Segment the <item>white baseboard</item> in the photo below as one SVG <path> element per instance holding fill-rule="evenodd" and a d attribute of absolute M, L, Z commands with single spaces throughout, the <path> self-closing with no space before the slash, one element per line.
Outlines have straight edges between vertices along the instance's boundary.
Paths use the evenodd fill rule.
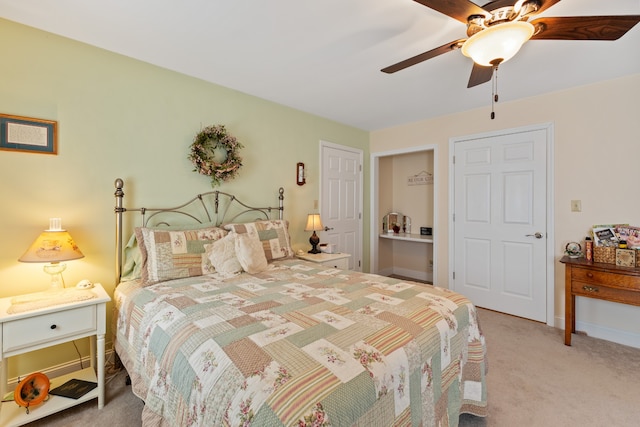
<path fill-rule="evenodd" d="M 640 348 L 640 334 L 622 330 L 615 329 L 592 323 L 581 321 L 576 321 L 576 330 L 585 333 L 589 336 L 596 338 L 601 339 L 636 348 Z M 563 317 L 555 317 L 555 327 L 564 330 L 565 320 Z"/>
<path fill-rule="evenodd" d="M 379 270 L 376 274 L 384 276 L 390 276 L 394 274 L 406 277 L 415 279 L 421 281 L 433 282 L 433 273 L 431 272 L 418 271 L 414 270 L 396 267 L 391 267 L 384 269 Z"/>
<path fill-rule="evenodd" d="M 402 268 L 396 267 L 392 268 L 394 274 L 410 278 L 416 279 L 420 281 L 425 281 L 432 282 L 433 278 L 432 272 L 420 271 Z"/>
<path fill-rule="evenodd" d="M 85 368 L 90 366 L 90 357 L 86 356 L 81 359 L 82 363 L 78 360 L 76 360 L 53 366 L 47 368 L 39 371 L 46 375 L 49 378 L 54 378 L 74 372 L 81 369 L 81 366 Z M 15 377 L 8 380 L 8 390 L 15 388 L 19 382 L 19 378 Z M 114 354 L 114 350 L 105 350 L 105 360 L 108 365 L 113 358 Z M 30 372 L 25 374 L 25 375 L 30 374 Z"/>

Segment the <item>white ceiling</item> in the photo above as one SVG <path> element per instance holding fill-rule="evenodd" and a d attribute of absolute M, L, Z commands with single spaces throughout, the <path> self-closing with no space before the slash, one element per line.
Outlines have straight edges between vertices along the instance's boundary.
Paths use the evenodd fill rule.
<path fill-rule="evenodd" d="M 411 0 L 34 0 L 0 0 L 0 17 L 96 46 L 365 130 L 375 130 L 465 110 L 484 108 L 489 118 L 492 82 L 466 89 L 472 62 L 457 50 L 390 75 L 382 73 L 380 69 L 466 35 L 465 25 Z M 640 24 L 617 41 L 531 41 L 524 46 L 516 57 L 499 67 L 498 91 L 503 102 L 619 77 L 640 72 Z M 640 14 L 640 0 L 564 0 L 538 16 L 609 15 Z M 489 1 L 473 0 L 480 5 Z"/>

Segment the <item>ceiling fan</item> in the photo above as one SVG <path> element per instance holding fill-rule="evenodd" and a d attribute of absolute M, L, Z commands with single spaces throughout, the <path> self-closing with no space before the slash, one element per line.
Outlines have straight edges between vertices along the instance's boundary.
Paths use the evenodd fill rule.
<path fill-rule="evenodd" d="M 481 7 L 468 0 L 413 0 L 423 5 L 467 24 L 467 38 L 461 38 L 382 69 L 386 73 L 393 73 L 453 50 L 461 49 L 463 54 L 472 58 L 474 62 L 467 88 L 470 88 L 490 81 L 497 66 L 513 57 L 528 39 L 539 40 L 615 40 L 621 37 L 640 21 L 640 15 L 599 16 L 544 17 L 529 21 L 533 17 L 556 4 L 561 0 L 493 0 Z"/>

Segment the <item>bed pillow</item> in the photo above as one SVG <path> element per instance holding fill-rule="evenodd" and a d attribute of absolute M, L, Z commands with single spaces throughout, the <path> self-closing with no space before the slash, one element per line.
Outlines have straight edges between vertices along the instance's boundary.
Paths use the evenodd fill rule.
<path fill-rule="evenodd" d="M 139 245 L 135 230 L 131 235 L 129 240 L 123 250 L 122 268 L 120 281 L 126 281 L 138 279 L 141 279 L 142 275 L 142 267 L 143 263 L 142 254 Z M 187 230 L 205 228 L 212 228 L 217 226 L 211 222 L 206 223 L 178 225 L 149 226 L 150 229 L 169 230 Z"/>
<path fill-rule="evenodd" d="M 237 258 L 243 270 L 251 274 L 258 273 L 267 269 L 268 268 L 268 264 L 261 242 L 251 233 L 244 233 L 240 234 L 235 234 L 235 249 Z"/>
<path fill-rule="evenodd" d="M 121 274 L 120 281 L 125 281 L 137 279 L 141 278 L 142 256 L 138 246 L 136 237 L 134 232 L 124 248 Z"/>
<path fill-rule="evenodd" d="M 279 259 L 289 258 L 293 257 L 294 253 L 291 247 L 290 238 L 288 231 L 288 221 L 282 220 L 266 220 L 248 223 L 236 224 L 227 224 L 225 228 L 238 234 L 249 234 L 259 241 L 262 247 L 267 263 Z"/>
<path fill-rule="evenodd" d="M 218 227 L 185 230 L 157 229 L 138 227 L 135 231 L 142 257 L 141 279 L 147 284 L 151 284 L 167 280 L 195 276 L 212 273 L 215 271 L 205 251 L 204 246 L 224 237 L 228 232 Z"/>
<path fill-rule="evenodd" d="M 210 244 L 205 244 L 205 250 L 210 261 L 216 272 L 224 276 L 230 276 L 235 274 L 241 272 L 243 268 L 236 255 L 235 244 L 235 233 L 229 233 L 224 238 L 217 240 Z"/>

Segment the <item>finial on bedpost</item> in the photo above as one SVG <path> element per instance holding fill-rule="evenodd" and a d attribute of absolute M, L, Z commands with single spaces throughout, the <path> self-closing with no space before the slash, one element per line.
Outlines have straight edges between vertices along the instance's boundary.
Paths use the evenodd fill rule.
<path fill-rule="evenodd" d="M 284 219 L 283 216 L 284 204 L 283 199 L 284 201 L 284 189 L 285 188 L 281 187 L 279 189 L 279 218 L 280 220 Z"/>

